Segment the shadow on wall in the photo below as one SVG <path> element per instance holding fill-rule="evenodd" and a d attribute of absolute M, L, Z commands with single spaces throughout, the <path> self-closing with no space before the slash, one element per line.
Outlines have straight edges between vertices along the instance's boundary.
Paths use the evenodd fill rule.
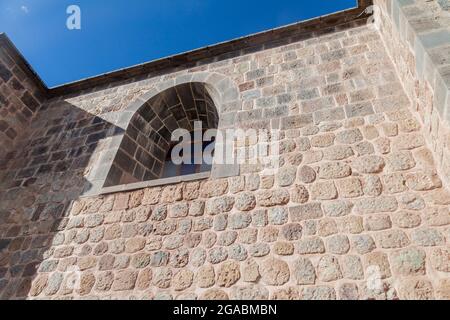
<path fill-rule="evenodd" d="M 9 153 L 0 163 L 0 299 L 25 299 L 29 294 L 32 282 L 38 269 L 48 272 L 67 267 L 77 263 L 64 256 L 70 256 L 73 252 L 53 252 L 52 246 L 74 241 L 78 243 L 84 241 L 83 237 L 74 233 L 72 239 L 65 239 L 57 232 L 66 228 L 68 221 L 67 217 L 72 201 L 78 198 L 89 183 L 84 177 L 89 168 L 93 153 L 104 148 L 102 140 L 115 135 L 123 134 L 123 130 L 104 120 L 63 101 L 58 101 L 46 105 L 31 126 L 31 138 L 22 145 L 21 151 Z M 52 255 L 58 257 L 62 263 L 57 261 L 43 261 Z"/>

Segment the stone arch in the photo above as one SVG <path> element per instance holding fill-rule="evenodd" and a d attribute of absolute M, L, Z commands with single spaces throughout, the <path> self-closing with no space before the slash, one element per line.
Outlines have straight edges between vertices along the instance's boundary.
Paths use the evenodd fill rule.
<path fill-rule="evenodd" d="M 238 88 L 232 80 L 224 75 L 216 73 L 206 72 L 199 72 L 197 73 L 181 75 L 172 79 L 166 80 L 136 99 L 133 103 L 128 106 L 123 113 L 119 124 L 127 125 L 130 121 L 133 115 L 148 101 L 166 90 L 176 86 L 188 83 L 201 83 L 205 85 L 205 87 L 218 109 L 219 113 L 223 113 L 223 106 L 236 103 L 235 110 L 241 110 L 241 104 L 239 100 L 239 92 Z"/>
<path fill-rule="evenodd" d="M 216 128 L 221 129 L 230 124 L 221 117 L 231 104 L 234 112 L 241 110 L 241 104 L 239 100 L 239 90 L 232 80 L 221 74 L 205 72 L 200 72 L 178 76 L 161 83 L 138 98 L 122 112 L 117 124 L 124 132 L 112 138 L 109 144 L 109 148 L 104 153 L 103 160 L 99 160 L 98 169 L 93 174 L 96 180 L 92 182 L 95 190 L 89 190 L 87 194 L 96 194 L 111 191 L 111 187 L 120 190 L 126 189 L 125 186 L 148 181 L 157 182 L 149 185 L 157 185 L 161 172 L 161 163 L 154 160 L 165 158 L 169 146 L 168 139 L 170 134 L 177 128 L 192 129 L 192 122 L 201 120 L 205 129 Z M 214 165 L 211 173 L 215 176 L 236 175 L 238 170 L 235 165 L 224 169 L 224 165 L 218 166 Z M 149 152 L 143 153 L 144 146 Z M 178 182 L 173 179 L 167 182 Z"/>

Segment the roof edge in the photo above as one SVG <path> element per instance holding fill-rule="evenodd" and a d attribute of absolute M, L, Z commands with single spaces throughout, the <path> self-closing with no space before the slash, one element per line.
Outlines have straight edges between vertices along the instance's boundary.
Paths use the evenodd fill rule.
<path fill-rule="evenodd" d="M 48 88 L 43 81 L 11 41 L 5 33 L 0 33 L 0 47 L 4 47 L 35 83 L 41 92 L 49 98 L 53 98 L 81 92 L 95 87 L 108 86 L 112 83 L 123 81 L 148 74 L 175 69 L 194 67 L 203 61 L 207 63 L 275 47 L 286 44 L 286 40 L 292 39 L 303 40 L 331 32 L 336 28 L 343 29 L 358 25 L 367 19 L 371 15 L 365 10 L 373 4 L 373 0 L 358 0 L 357 7 L 323 16 L 306 20 L 223 42 L 151 61 L 84 79 L 54 87 Z"/>
<path fill-rule="evenodd" d="M 31 79 L 37 87 L 41 94 L 45 96 L 49 95 L 50 91 L 44 82 L 33 68 L 28 62 L 9 38 L 4 32 L 0 32 L 0 48 L 3 48 L 14 61 L 22 70 L 27 76 L 31 78 Z"/>

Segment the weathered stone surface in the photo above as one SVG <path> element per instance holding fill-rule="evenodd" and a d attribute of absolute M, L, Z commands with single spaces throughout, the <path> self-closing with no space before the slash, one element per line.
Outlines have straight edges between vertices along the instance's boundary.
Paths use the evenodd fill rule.
<path fill-rule="evenodd" d="M 433 287 L 430 281 L 422 279 L 405 279 L 401 284 L 399 290 L 399 295 L 401 299 L 410 300 L 430 300 L 434 299 L 434 292 Z"/>
<path fill-rule="evenodd" d="M 317 269 L 318 274 L 318 278 L 322 281 L 327 282 L 334 281 L 338 279 L 342 278 L 342 275 L 339 263 L 337 258 L 333 256 L 328 255 L 324 255 L 319 261 Z"/>
<path fill-rule="evenodd" d="M 362 184 L 359 178 L 346 178 L 348 179 L 344 179 L 336 181 L 336 185 L 338 189 L 340 197 L 347 198 L 353 198 L 362 196 L 364 193 L 363 194 Z"/>
<path fill-rule="evenodd" d="M 44 290 L 44 293 L 49 296 L 52 296 L 56 294 L 60 288 L 61 285 L 63 280 L 63 275 L 60 273 L 52 273 L 49 277 L 47 281 L 47 285 Z"/>
<path fill-rule="evenodd" d="M 155 208 L 154 209 L 151 218 L 151 220 L 156 221 L 163 221 L 167 216 L 167 207 L 165 206 L 159 206 Z"/>
<path fill-rule="evenodd" d="M 203 265 L 206 260 L 206 256 L 207 256 L 206 252 L 207 251 L 202 248 L 196 248 L 191 252 L 190 261 L 194 267 L 199 267 Z"/>
<path fill-rule="evenodd" d="M 325 286 L 316 286 L 314 287 L 308 287 L 303 290 L 301 298 L 304 300 L 335 300 L 336 298 L 336 294 L 335 290 L 331 287 Z"/>
<path fill-rule="evenodd" d="M 355 201 L 355 209 L 362 213 L 369 213 L 388 212 L 392 212 L 396 211 L 398 207 L 398 203 L 395 197 L 382 196 L 375 198 L 368 198 L 362 199 Z"/>
<path fill-rule="evenodd" d="M 445 272 L 449 273 L 450 271 L 450 249 L 446 248 L 436 248 L 431 251 L 430 260 L 432 267 L 436 270 L 441 272 Z"/>
<path fill-rule="evenodd" d="M 279 238 L 279 228 L 274 226 L 270 226 L 261 230 L 260 237 L 260 241 L 267 242 L 268 244 L 271 243 L 276 242 Z M 260 246 L 264 244 L 262 243 L 258 243 L 260 244 L 254 245 L 256 246 L 260 245 Z M 271 250 L 265 250 L 269 252 Z"/>
<path fill-rule="evenodd" d="M 218 248 L 214 248 L 209 251 L 208 260 L 209 262 L 213 264 L 217 264 L 221 262 L 225 261 L 228 256 L 228 253 L 226 249 L 222 247 L 216 247 Z"/>
<path fill-rule="evenodd" d="M 363 217 L 354 215 L 350 215 L 342 218 L 338 219 L 338 228 L 339 232 L 343 233 L 358 234 L 362 233 L 364 231 L 363 224 Z"/>
<path fill-rule="evenodd" d="M 293 241 L 301 239 L 302 235 L 302 228 L 301 224 L 297 223 L 292 223 L 286 225 L 282 227 L 281 231 L 283 236 L 286 240 Z"/>
<path fill-rule="evenodd" d="M 339 146 L 334 146 L 323 150 L 324 155 L 324 159 L 328 160 L 329 161 L 335 161 L 344 160 L 354 155 L 354 153 L 351 147 L 350 146 L 342 145 L 337 145 Z"/>
<path fill-rule="evenodd" d="M 267 210 L 263 209 L 259 209 L 261 210 L 254 210 L 252 213 L 252 226 L 257 227 L 263 227 L 267 226 L 268 222 L 268 217 Z"/>
<path fill-rule="evenodd" d="M 428 208 L 423 211 L 423 215 L 422 216 L 424 221 L 426 225 L 431 226 L 445 226 L 450 224 L 450 207 L 436 207 L 434 208 Z"/>
<path fill-rule="evenodd" d="M 358 280 L 364 279 L 364 272 L 361 260 L 358 256 L 351 255 L 347 255 L 342 258 L 342 264 L 341 262 L 342 267 L 343 277 L 347 279 Z"/>
<path fill-rule="evenodd" d="M 241 193 L 236 197 L 235 201 L 235 205 L 238 210 L 245 211 L 249 211 L 255 208 L 256 204 L 256 199 L 254 195 L 250 193 Z"/>
<path fill-rule="evenodd" d="M 261 183 L 260 185 L 261 189 L 270 189 L 274 186 L 275 180 L 274 176 L 272 175 L 263 175 L 265 176 L 261 176 Z"/>
<path fill-rule="evenodd" d="M 210 200 L 207 201 L 206 206 L 206 210 L 207 214 L 212 215 L 217 215 L 221 213 L 225 213 L 231 211 L 235 203 L 235 199 L 232 197 L 220 197 L 222 198 L 217 198 Z"/>
<path fill-rule="evenodd" d="M 381 252 L 373 252 L 364 256 L 364 265 L 366 272 L 367 272 L 371 271 L 367 269 L 370 269 L 375 270 L 376 274 L 377 272 L 381 278 L 382 279 L 389 278 L 391 275 L 391 271 L 389 262 L 388 258 L 386 254 Z"/>
<path fill-rule="evenodd" d="M 317 226 L 317 234 L 321 237 L 325 237 L 338 233 L 338 229 L 337 224 L 335 220 L 330 218 L 326 218 L 318 221 Z"/>
<path fill-rule="evenodd" d="M 335 179 L 344 178 L 350 176 L 352 172 L 351 167 L 346 164 L 339 162 L 329 162 L 320 166 L 319 171 L 319 177 L 322 179 Z"/>
<path fill-rule="evenodd" d="M 316 273 L 314 267 L 309 259 L 305 258 L 298 258 L 294 263 L 292 271 L 293 276 L 295 280 L 298 285 L 311 285 L 315 284 L 316 280 Z"/>
<path fill-rule="evenodd" d="M 167 265 L 169 261 L 170 253 L 161 251 L 159 252 L 157 252 L 153 253 L 150 262 L 151 266 L 156 267 L 163 266 Z"/>
<path fill-rule="evenodd" d="M 205 207 L 205 203 L 202 201 L 191 201 L 189 207 L 189 215 L 194 217 L 201 216 L 204 214 Z"/>
<path fill-rule="evenodd" d="M 363 140 L 363 136 L 360 130 L 358 129 L 351 129 L 353 130 L 348 130 L 340 132 L 336 135 L 336 142 L 343 144 L 353 144 L 359 142 Z"/>
<path fill-rule="evenodd" d="M 218 289 L 208 289 L 210 290 L 206 290 L 200 297 L 200 300 L 210 300 L 214 301 L 219 300 L 227 300 L 230 298 L 229 297 L 225 291 Z"/>
<path fill-rule="evenodd" d="M 353 203 L 345 201 L 333 201 L 329 202 L 325 202 L 323 205 L 323 208 L 326 215 L 332 217 L 339 217 L 348 215 L 351 213 L 354 206 Z"/>
<path fill-rule="evenodd" d="M 192 285 L 194 275 L 192 271 L 184 269 L 180 270 L 177 274 L 176 273 L 172 280 L 172 285 L 175 291 L 180 291 L 184 290 L 188 288 Z"/>
<path fill-rule="evenodd" d="M 421 220 L 420 215 L 414 212 L 402 211 L 400 212 L 395 213 L 397 214 L 392 215 L 392 223 L 396 226 L 400 228 L 413 228 L 418 226 L 421 224 Z"/>
<path fill-rule="evenodd" d="M 365 195 L 374 197 L 379 196 L 382 192 L 382 184 L 380 178 L 377 176 L 372 175 L 370 176 L 366 176 L 364 180 L 363 181 L 363 191 Z"/>
<path fill-rule="evenodd" d="M 136 268 L 138 269 L 142 269 L 146 267 L 150 264 L 151 260 L 151 255 L 146 253 L 139 253 L 135 255 L 134 255 L 132 259 L 131 265 Z"/>
<path fill-rule="evenodd" d="M 235 242 L 237 238 L 238 234 L 236 231 L 225 231 L 227 232 L 220 233 L 217 240 L 217 244 L 220 246 L 229 246 Z"/>
<path fill-rule="evenodd" d="M 336 199 L 338 195 L 334 182 L 330 181 L 326 181 L 328 182 L 316 182 L 315 184 L 311 185 L 309 189 L 310 191 L 312 200 L 329 200 Z"/>
<path fill-rule="evenodd" d="M 79 287 L 76 291 L 82 296 L 88 295 L 91 291 L 95 283 L 96 279 L 93 273 L 88 272 L 81 274 L 81 276 L 79 282 Z"/>
<path fill-rule="evenodd" d="M 208 198 L 217 197 L 225 194 L 228 189 L 228 181 L 225 179 L 221 180 L 214 180 L 208 181 L 203 184 L 202 185 L 200 191 L 200 196 L 203 198 Z"/>
<path fill-rule="evenodd" d="M 242 267 L 242 277 L 243 281 L 248 282 L 253 282 L 255 283 L 260 279 L 259 266 L 254 260 L 250 259 L 245 262 L 244 263 Z"/>
<path fill-rule="evenodd" d="M 112 286 L 112 290 L 115 291 L 123 291 L 130 290 L 134 289 L 138 274 L 137 272 L 129 270 L 122 270 L 124 271 L 119 271 L 115 276 L 115 278 Z"/>
<path fill-rule="evenodd" d="M 171 269 L 167 268 L 162 268 L 154 271 L 153 280 L 153 284 L 158 288 L 162 289 L 166 289 L 170 287 L 173 275 Z"/>
<path fill-rule="evenodd" d="M 47 274 L 43 274 L 39 276 L 33 281 L 30 291 L 31 296 L 38 296 L 42 293 L 45 288 L 47 284 L 48 279 L 48 275 Z"/>
<path fill-rule="evenodd" d="M 279 234 L 279 228 L 275 226 L 271 225 L 269 226 L 264 228 L 260 230 L 259 239 L 260 241 L 271 243 L 277 241 Z"/>
<path fill-rule="evenodd" d="M 302 166 L 304 167 L 299 168 L 298 173 L 298 180 L 303 183 L 308 184 L 314 182 L 316 179 L 316 172 L 311 167 L 307 166 Z"/>
<path fill-rule="evenodd" d="M 264 286 L 256 285 L 249 285 L 245 286 L 236 286 L 231 289 L 231 298 L 235 300 L 268 300 L 269 298 L 269 291 Z"/>
<path fill-rule="evenodd" d="M 248 254 L 247 250 L 243 245 L 239 244 L 235 244 L 231 246 L 230 246 L 228 250 L 229 251 L 228 255 L 230 259 L 236 260 L 239 261 L 243 261 L 247 258 Z"/>
<path fill-rule="evenodd" d="M 367 141 L 362 141 L 364 142 L 357 143 L 353 148 L 358 156 L 364 156 L 371 155 L 375 153 L 375 149 L 373 144 Z M 383 151 L 386 152 L 388 151 Z"/>
<path fill-rule="evenodd" d="M 234 194 L 244 191 L 245 187 L 245 177 L 243 176 L 239 176 L 237 177 L 233 177 L 229 179 L 229 184 L 230 192 Z"/>
<path fill-rule="evenodd" d="M 435 175 L 428 174 L 419 172 L 420 173 L 410 173 L 406 175 L 406 183 L 407 187 L 415 191 L 421 191 L 434 190 L 434 189 L 442 187 L 442 183 L 439 177 Z"/>
<path fill-rule="evenodd" d="M 312 137 L 310 141 L 312 147 L 323 148 L 329 147 L 330 146 L 334 144 L 335 136 L 335 135 L 331 133 L 327 133 L 329 134 L 316 135 Z"/>
<path fill-rule="evenodd" d="M 290 278 L 290 271 L 287 263 L 281 260 L 270 258 L 262 262 L 260 269 L 261 274 L 262 278 L 262 281 L 268 285 L 280 286 L 288 282 Z"/>
<path fill-rule="evenodd" d="M 280 190 L 276 190 L 264 191 L 258 193 L 257 196 L 257 203 L 261 206 L 266 207 L 270 207 L 278 205 L 284 205 L 288 203 L 290 199 L 290 195 L 289 195 L 288 191 L 281 189 Z"/>
<path fill-rule="evenodd" d="M 411 236 L 412 241 L 416 244 L 424 247 L 435 246 L 443 245 L 445 243 L 445 239 L 441 233 L 437 230 L 428 228 L 419 228 L 421 229 L 416 229 L 412 231 Z"/>
<path fill-rule="evenodd" d="M 395 152 L 390 154 L 387 158 L 387 165 L 390 171 L 405 171 L 413 168 L 417 165 L 410 151 L 402 151 L 400 152 Z"/>
<path fill-rule="evenodd" d="M 379 241 L 381 247 L 386 249 L 397 248 L 401 248 L 406 246 L 410 244 L 410 241 L 407 235 L 401 230 L 397 230 L 393 229 L 395 230 L 390 230 L 382 232 L 378 235 Z"/>
<path fill-rule="evenodd" d="M 163 189 L 160 200 L 163 203 L 172 203 L 176 201 L 182 200 L 183 196 L 182 191 L 183 193 L 182 185 L 177 185 L 179 186 L 168 186 Z"/>
<path fill-rule="evenodd" d="M 450 280 L 448 279 L 441 279 L 438 284 L 437 288 L 436 289 L 436 298 L 442 300 L 449 300 L 450 298 Z"/>
<path fill-rule="evenodd" d="M 262 257 L 267 256 L 270 252 L 270 245 L 266 243 L 258 243 L 251 245 L 249 248 L 249 254 L 254 257 Z"/>
<path fill-rule="evenodd" d="M 140 290 L 144 290 L 148 289 L 151 284 L 153 273 L 151 268 L 149 268 L 140 271 L 136 282 L 136 289 Z"/>
<path fill-rule="evenodd" d="M 358 285 L 351 283 L 344 283 L 339 286 L 338 291 L 338 295 L 340 300 L 353 300 L 351 301 L 359 300 L 360 296 L 359 295 Z"/>
<path fill-rule="evenodd" d="M 247 229 L 239 230 L 238 235 L 239 242 L 246 244 L 251 244 L 256 242 L 258 234 L 258 230 L 253 228 L 245 228 Z"/>
<path fill-rule="evenodd" d="M 421 210 L 425 208 L 425 202 L 421 196 L 416 194 L 407 193 L 402 195 L 398 196 L 399 202 L 399 203 L 402 209 L 410 210 L 414 210 L 416 211 Z"/>
<path fill-rule="evenodd" d="M 301 185 L 295 185 L 291 188 L 290 193 L 290 197 L 292 202 L 301 204 L 306 203 L 309 199 L 309 193 L 305 186 Z"/>
<path fill-rule="evenodd" d="M 270 299 L 273 300 L 289 301 L 290 300 L 295 301 L 300 300 L 300 294 L 298 289 L 293 287 L 290 287 L 286 289 L 281 289 L 276 291 L 272 294 Z"/>
<path fill-rule="evenodd" d="M 410 133 L 412 134 L 407 134 L 401 135 L 395 138 L 393 144 L 394 144 L 394 148 L 398 150 L 410 150 L 418 148 L 424 145 L 425 143 L 423 138 L 420 134 L 414 133 Z"/>
<path fill-rule="evenodd" d="M 142 204 L 147 205 L 154 205 L 158 203 L 161 195 L 161 188 L 156 187 L 158 188 L 153 188 L 145 189 L 142 201 Z"/>
<path fill-rule="evenodd" d="M 247 227 L 251 224 L 251 215 L 247 213 L 235 213 L 237 214 L 232 214 L 228 216 L 228 224 L 229 228 L 237 230 L 238 229 L 243 229 Z"/>
<path fill-rule="evenodd" d="M 297 252 L 300 254 L 313 254 L 324 253 L 325 251 L 325 246 L 322 240 L 318 237 L 312 237 L 301 240 L 297 244 Z"/>
<path fill-rule="evenodd" d="M 97 281 L 95 285 L 94 290 L 102 292 L 103 291 L 109 291 L 111 288 L 114 281 L 114 273 L 110 271 L 106 272 L 104 272 L 99 274 L 97 278 Z"/>
<path fill-rule="evenodd" d="M 198 269 L 196 277 L 196 281 L 195 281 L 200 288 L 209 288 L 213 286 L 214 285 L 216 276 L 214 271 L 214 267 L 210 265 L 206 265 L 208 266 L 203 266 Z"/>
<path fill-rule="evenodd" d="M 240 271 L 240 267 L 238 263 L 230 261 L 231 262 L 226 262 L 219 266 L 219 268 L 217 272 L 217 285 L 218 285 L 222 287 L 230 287 L 234 284 L 239 280 L 241 276 Z"/>
<path fill-rule="evenodd" d="M 409 248 L 398 251 L 391 254 L 392 267 L 394 274 L 406 276 L 424 275 L 426 271 L 425 262 L 426 255 L 424 251 L 420 249 L 414 248 Z"/>
<path fill-rule="evenodd" d="M 281 187 L 285 187 L 289 186 L 293 184 L 296 178 L 297 170 L 297 168 L 293 166 L 288 166 L 280 169 L 277 176 L 278 185 Z"/>
<path fill-rule="evenodd" d="M 183 188 L 183 196 L 184 200 L 191 201 L 197 199 L 199 195 L 200 183 L 201 182 L 195 181 L 194 182 L 186 183 Z"/>
<path fill-rule="evenodd" d="M 350 249 L 350 243 L 348 237 L 344 235 L 336 235 L 330 237 L 326 239 L 326 245 L 330 253 L 343 255 L 347 253 Z"/>
<path fill-rule="evenodd" d="M 376 215 L 372 215 L 364 217 L 364 226 L 367 231 L 379 231 L 389 229 L 393 226 L 392 225 L 391 220 L 389 215 L 382 214 L 378 214 Z"/>
<path fill-rule="evenodd" d="M 382 179 L 386 192 L 392 194 L 399 193 L 408 190 L 408 187 L 406 186 L 406 182 L 405 178 L 402 173 L 391 173 L 393 174 L 384 175 Z"/>
<path fill-rule="evenodd" d="M 278 208 L 272 208 L 268 210 L 268 219 L 270 224 L 277 225 L 282 225 L 287 223 L 288 221 L 288 211 L 286 208 L 280 207 L 276 207 Z"/>
<path fill-rule="evenodd" d="M 171 218 L 178 218 L 185 217 L 188 215 L 189 207 L 187 203 L 176 203 L 178 204 L 170 205 L 168 207 L 168 216 Z"/>
<path fill-rule="evenodd" d="M 273 249 L 275 253 L 281 256 L 288 256 L 293 254 L 294 252 L 294 246 L 292 243 L 288 242 L 278 242 L 274 244 Z"/>
<path fill-rule="evenodd" d="M 371 251 L 375 248 L 375 243 L 371 237 L 366 235 L 362 235 L 360 236 L 356 236 L 352 238 L 352 246 L 359 252 L 357 253 L 363 254 L 367 253 Z"/>
<path fill-rule="evenodd" d="M 313 236 L 317 234 L 317 220 L 307 220 L 302 223 L 303 230 L 303 235 L 306 236 Z"/>
<path fill-rule="evenodd" d="M 304 221 L 302 220 L 316 219 L 321 218 L 323 215 L 322 207 L 320 203 L 309 203 L 307 204 L 289 208 L 289 212 L 291 221 L 295 222 Z"/>
<path fill-rule="evenodd" d="M 383 158 L 378 156 L 372 155 L 367 155 L 369 156 L 365 156 L 357 158 L 353 163 L 353 167 L 357 172 L 365 174 L 369 174 L 378 173 L 382 172 L 385 166 L 385 162 Z"/>

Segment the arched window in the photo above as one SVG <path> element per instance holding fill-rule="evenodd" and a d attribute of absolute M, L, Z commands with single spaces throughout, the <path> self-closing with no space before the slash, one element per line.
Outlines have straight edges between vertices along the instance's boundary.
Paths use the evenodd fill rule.
<path fill-rule="evenodd" d="M 214 148 L 215 141 L 204 141 L 195 136 L 195 132 L 190 132 L 190 142 L 185 146 L 189 151 L 188 161 L 180 163 L 174 163 L 173 153 L 180 157 L 184 157 L 183 150 L 179 151 L 175 150 L 176 144 L 173 145 L 169 150 L 167 154 L 163 170 L 162 178 L 169 178 L 179 176 L 195 174 L 212 171 L 212 159 L 206 156 L 208 148 Z M 198 137 L 203 136 L 203 132 Z"/>
<path fill-rule="evenodd" d="M 173 164 L 170 156 L 175 145 L 171 134 L 178 129 L 188 130 L 194 138 L 195 122 L 201 122 L 202 130 L 217 129 L 219 119 L 217 109 L 214 102 L 203 83 L 194 82 L 179 85 L 166 90 L 146 102 L 136 113 L 131 120 L 107 176 L 104 187 L 108 187 L 184 175 L 193 174 L 212 170 L 208 163 L 195 163 Z M 191 147 L 196 150 L 202 150 L 211 144 L 193 139 Z"/>

